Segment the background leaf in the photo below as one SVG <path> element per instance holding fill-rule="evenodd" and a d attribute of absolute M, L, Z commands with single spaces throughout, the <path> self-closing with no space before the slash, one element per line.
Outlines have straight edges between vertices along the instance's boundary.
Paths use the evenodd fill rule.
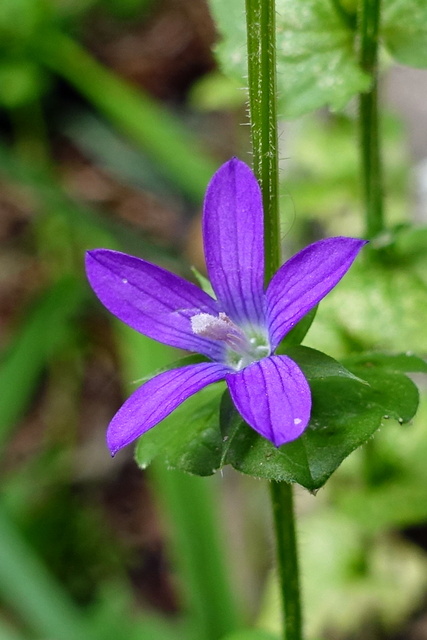
<path fill-rule="evenodd" d="M 359 67 L 355 51 L 354 33 L 330 0 L 278 0 L 276 5 L 277 17 L 277 58 L 279 111 L 282 116 L 295 117 L 324 106 L 339 109 L 343 108 L 353 96 L 369 88 L 370 78 Z M 222 37 L 217 47 L 218 58 L 224 71 L 242 82 L 247 75 L 245 55 L 245 31 L 244 0 L 235 0 L 232 4 L 226 0 L 211 0 L 211 8 Z"/>
<path fill-rule="evenodd" d="M 383 0 L 381 31 L 384 43 L 397 62 L 416 67 L 427 67 L 427 3 L 423 0 Z"/>

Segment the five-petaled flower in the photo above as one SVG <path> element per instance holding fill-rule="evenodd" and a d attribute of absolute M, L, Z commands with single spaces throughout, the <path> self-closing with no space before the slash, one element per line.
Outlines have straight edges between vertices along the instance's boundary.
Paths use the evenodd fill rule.
<path fill-rule="evenodd" d="M 365 241 L 346 237 L 335 237 L 316 242 L 295 255 L 278 270 L 265 289 L 264 282 L 263 214 L 261 192 L 255 176 L 246 164 L 234 158 L 217 170 L 208 187 L 204 204 L 203 231 L 206 265 L 216 299 L 184 279 L 142 259 L 114 251 L 99 249 L 88 252 L 86 266 L 89 282 L 101 302 L 115 315 L 134 329 L 156 340 L 175 347 L 204 354 L 209 360 L 160 373 L 137 389 L 118 411 L 110 423 L 107 436 L 108 446 L 113 454 L 157 424 L 187 398 L 209 384 L 225 379 L 234 404 L 245 421 L 262 436 L 279 446 L 300 436 L 309 422 L 311 409 L 311 390 L 299 366 L 290 357 L 274 354 L 281 340 L 338 282 L 349 268 Z"/>

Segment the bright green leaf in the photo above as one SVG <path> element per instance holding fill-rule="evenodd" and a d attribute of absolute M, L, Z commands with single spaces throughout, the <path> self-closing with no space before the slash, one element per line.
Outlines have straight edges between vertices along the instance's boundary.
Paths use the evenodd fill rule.
<path fill-rule="evenodd" d="M 355 263 L 342 281 L 322 302 L 307 341 L 312 346 L 329 352 L 340 353 L 363 350 L 399 351 L 427 352 L 427 335 L 424 315 L 420 310 L 427 309 L 427 286 L 410 266 L 396 262 L 392 264 L 379 264 L 372 260 L 364 260 L 360 257 Z"/>

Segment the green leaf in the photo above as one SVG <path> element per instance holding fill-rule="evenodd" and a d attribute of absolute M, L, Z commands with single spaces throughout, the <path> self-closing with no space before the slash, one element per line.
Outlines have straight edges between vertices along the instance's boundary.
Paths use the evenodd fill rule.
<path fill-rule="evenodd" d="M 389 370 L 389 371 L 405 373 L 427 373 L 427 362 L 422 358 L 411 353 L 395 354 L 373 353 L 365 353 L 345 359 L 350 366 L 357 366 L 369 371 L 373 367 L 377 367 Z"/>
<path fill-rule="evenodd" d="M 278 92 L 279 111 L 287 117 L 294 117 L 324 106 L 339 109 L 343 108 L 354 95 L 369 88 L 370 79 L 358 65 L 354 42 L 354 32 L 341 13 L 337 12 L 331 0 L 278 0 L 276 4 Z M 224 71 L 243 82 L 247 74 L 246 59 L 246 42 L 244 0 L 211 0 L 211 8 L 222 38 L 217 47 L 217 54 Z"/>
<path fill-rule="evenodd" d="M 392 264 L 381 264 L 375 260 L 365 259 L 361 256 L 338 285 L 320 304 L 316 320 L 310 331 L 310 346 L 317 347 L 336 353 L 365 350 L 427 352 L 427 335 L 424 315 L 420 310 L 427 309 L 427 285 L 411 267 L 397 260 Z"/>
<path fill-rule="evenodd" d="M 146 468 L 156 456 L 160 456 L 168 466 L 197 475 L 205 476 L 213 474 L 220 467 L 222 444 L 222 440 L 219 428 L 219 408 L 220 398 L 224 390 L 224 383 L 217 383 L 206 387 L 193 396 L 189 398 L 170 415 L 154 428 L 145 434 L 139 439 L 136 449 L 136 461 L 141 468 Z"/>
<path fill-rule="evenodd" d="M 313 405 L 310 423 L 303 435 L 298 439 L 277 449 L 267 440 L 259 436 L 242 421 L 238 425 L 232 424 L 229 438 L 226 443 L 227 449 L 224 461 L 244 473 L 259 477 L 297 483 L 312 491 L 321 487 L 346 457 L 354 450 L 368 440 L 381 425 L 386 415 L 405 423 L 412 418 L 418 405 L 418 392 L 413 382 L 401 374 L 376 370 L 368 372 L 352 368 L 352 373 L 366 377 L 370 386 L 348 378 L 318 378 L 311 381 Z"/>
<path fill-rule="evenodd" d="M 107 118 L 136 145 L 140 146 L 162 172 L 193 201 L 198 202 L 202 200 L 206 185 L 217 167 L 200 148 L 193 134 L 175 117 L 145 94 L 114 74 L 98 62 L 77 42 L 57 30 L 46 29 L 41 31 L 33 43 L 34 56 L 42 64 L 52 71 L 58 74 L 77 89 L 93 106 Z M 80 72 L 84 67 L 85 73 Z"/>
<path fill-rule="evenodd" d="M 427 67 L 427 3 L 423 0 L 383 0 L 381 33 L 385 45 L 393 56 L 399 63 L 416 67 Z"/>
<path fill-rule="evenodd" d="M 363 383 L 364 381 L 353 374 L 340 363 L 331 357 L 317 350 L 303 346 L 295 346 L 286 350 L 284 353 L 294 360 L 299 365 L 307 379 L 310 381 L 317 378 L 350 378 Z"/>
<path fill-rule="evenodd" d="M 383 365 L 387 358 L 378 356 L 378 366 L 368 359 L 368 366 L 361 357 L 356 366 L 352 360 L 348 362 L 348 369 L 325 354 L 301 346 L 292 348 L 290 353 L 300 365 L 310 381 L 312 396 L 312 413 L 309 426 L 300 438 L 279 448 L 260 436 L 243 421 L 234 406 L 228 392 L 223 394 L 224 383 L 210 385 L 188 400 L 163 421 L 139 440 L 136 452 L 136 460 L 143 469 L 158 455 L 168 466 L 199 475 L 210 475 L 223 465 L 230 464 L 236 469 L 252 476 L 297 483 L 312 491 L 321 487 L 340 464 L 350 453 L 369 439 L 385 420 L 392 418 L 402 423 L 411 420 L 418 406 L 418 391 L 413 382 L 399 371 L 389 370 Z M 413 368 L 418 365 L 408 356 L 412 363 L 402 364 L 398 357 L 390 360 L 390 367 Z M 218 410 L 222 393 L 220 412 Z"/>

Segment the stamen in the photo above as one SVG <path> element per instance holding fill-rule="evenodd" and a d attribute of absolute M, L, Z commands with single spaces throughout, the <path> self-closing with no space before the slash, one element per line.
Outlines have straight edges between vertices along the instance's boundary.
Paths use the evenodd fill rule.
<path fill-rule="evenodd" d="M 205 313 L 198 314 L 190 318 L 193 333 L 208 338 L 225 342 L 229 347 L 238 352 L 246 352 L 248 347 L 248 343 L 244 334 L 228 317 L 224 312 L 220 312 L 218 317 Z"/>

